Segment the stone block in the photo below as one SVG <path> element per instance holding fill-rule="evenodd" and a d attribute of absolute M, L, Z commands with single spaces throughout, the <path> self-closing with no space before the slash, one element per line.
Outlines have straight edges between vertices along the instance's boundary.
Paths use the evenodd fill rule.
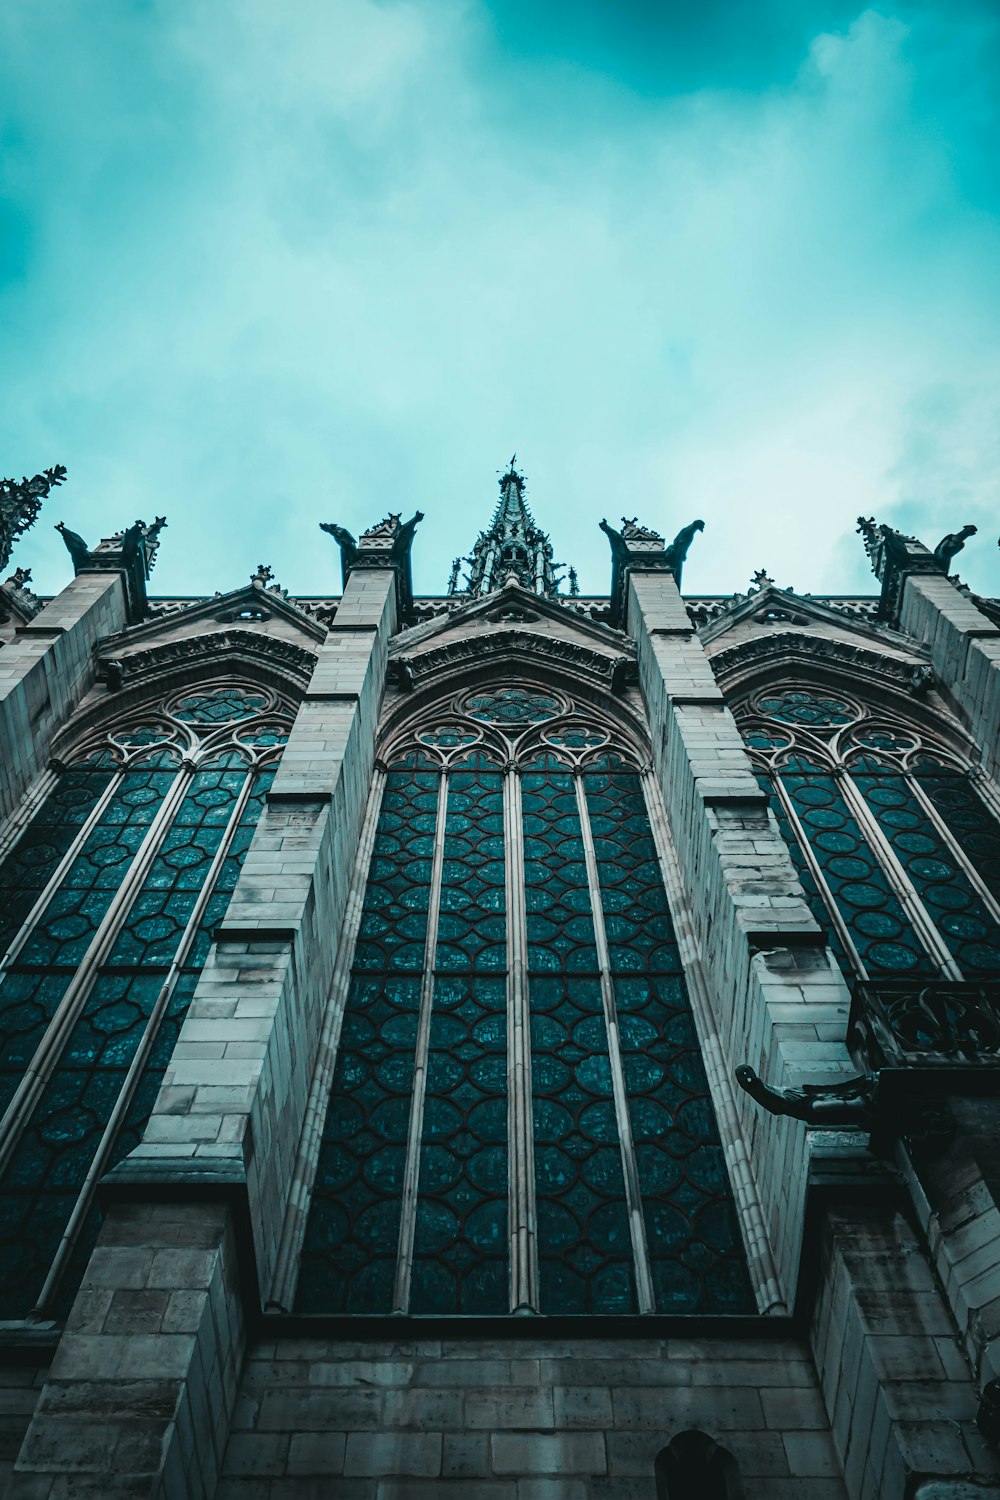
<path fill-rule="evenodd" d="M 494 1432 L 491 1438 L 491 1451 L 494 1472 L 499 1475 L 529 1476 L 534 1475 L 599 1475 L 608 1473 L 604 1434 L 584 1432 L 543 1433 L 533 1432 Z"/>
<path fill-rule="evenodd" d="M 441 1472 L 443 1439 L 441 1433 L 351 1432 L 347 1439 L 344 1472 L 346 1476 L 378 1477 L 383 1476 L 414 1476 L 437 1477 Z"/>

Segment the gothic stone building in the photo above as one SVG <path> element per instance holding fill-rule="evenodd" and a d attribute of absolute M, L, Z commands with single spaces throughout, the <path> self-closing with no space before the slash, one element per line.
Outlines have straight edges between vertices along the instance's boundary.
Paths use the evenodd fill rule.
<path fill-rule="evenodd" d="M 1000 1495 L 1000 1154 L 1000 609 L 948 575 L 968 530 L 930 549 L 870 520 L 859 526 L 879 584 L 871 598 L 802 598 L 759 573 L 746 595 L 684 598 L 681 567 L 700 521 L 671 543 L 633 520 L 610 528 L 610 592 L 583 598 L 534 521 L 512 462 L 492 519 L 440 598 L 411 596 L 412 523 L 391 516 L 357 539 L 330 524 L 344 572 L 340 598 L 293 598 L 262 567 L 246 587 L 205 599 L 154 599 L 147 588 L 163 519 L 90 546 L 63 527 L 76 576 L 52 599 L 37 599 L 19 569 L 0 588 L 0 1411 L 11 1500 L 93 1496 L 236 1500 L 784 1500 L 975 1500 Z M 0 565 L 64 470 L 0 486 Z"/>

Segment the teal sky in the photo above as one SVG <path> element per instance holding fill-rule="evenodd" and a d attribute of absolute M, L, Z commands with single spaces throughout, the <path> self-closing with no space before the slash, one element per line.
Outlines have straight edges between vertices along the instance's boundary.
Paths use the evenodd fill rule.
<path fill-rule="evenodd" d="M 741 591 L 759 566 L 801 591 L 874 591 L 854 519 L 864 512 L 934 543 L 967 521 L 981 527 L 957 565 L 974 589 L 1000 593 L 1000 9 L 993 0 L 862 5 L 830 0 L 184 0 L 7 0 L 0 12 L 0 363 L 0 472 L 19 475 L 62 461 L 71 473 L 14 555 L 44 593 L 62 586 L 71 567 L 52 525 L 61 519 L 92 542 L 138 517 L 169 516 L 151 588 L 160 594 L 229 590 L 265 561 L 293 593 L 339 592 L 336 549 L 316 523 L 333 519 L 357 532 L 390 510 L 426 512 L 413 552 L 417 591 L 443 592 L 452 556 L 466 552 L 495 504 L 497 471 L 516 448 L 536 515 L 587 591 L 606 591 L 611 569 L 598 519 L 635 515 L 669 535 L 698 515 L 707 521 L 684 576 L 688 593 Z"/>

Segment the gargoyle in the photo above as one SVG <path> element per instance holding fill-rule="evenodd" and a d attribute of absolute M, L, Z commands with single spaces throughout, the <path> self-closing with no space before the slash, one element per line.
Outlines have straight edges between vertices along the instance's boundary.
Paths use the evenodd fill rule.
<path fill-rule="evenodd" d="M 703 520 L 696 519 L 678 533 L 666 551 L 668 566 L 678 575 L 686 558 L 692 541 L 696 533 L 703 532 L 705 524 Z"/>
<path fill-rule="evenodd" d="M 333 537 L 340 548 L 343 566 L 346 573 L 356 561 L 358 554 L 358 543 L 351 533 L 344 528 L 335 523 L 319 523 L 321 529 Z"/>
<path fill-rule="evenodd" d="M 86 565 L 90 558 L 90 550 L 87 544 L 80 535 L 68 529 L 63 522 L 56 523 L 55 529 L 59 531 L 70 554 L 74 567 L 78 569 Z"/>
<path fill-rule="evenodd" d="M 934 557 L 941 563 L 943 570 L 947 573 L 950 569 L 952 560 L 964 547 L 966 541 L 971 537 L 976 534 L 978 529 L 975 525 L 967 524 L 959 532 L 946 535 L 934 549 Z"/>
<path fill-rule="evenodd" d="M 809 1085 L 798 1088 L 775 1089 L 767 1086 L 751 1067 L 743 1065 L 736 1069 L 736 1081 L 755 1101 L 773 1115 L 787 1115 L 804 1121 L 812 1126 L 870 1126 L 873 1117 L 877 1080 L 862 1076 L 839 1084 Z"/>
<path fill-rule="evenodd" d="M 599 524 L 602 531 L 607 535 L 612 551 L 613 561 L 627 563 L 629 556 L 629 550 L 621 533 L 610 526 L 606 519 L 602 519 Z"/>

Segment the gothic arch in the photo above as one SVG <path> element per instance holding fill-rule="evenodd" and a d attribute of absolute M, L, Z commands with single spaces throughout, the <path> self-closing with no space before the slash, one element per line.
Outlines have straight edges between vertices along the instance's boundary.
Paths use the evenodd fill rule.
<path fill-rule="evenodd" d="M 654 1466 L 657 1500 L 744 1500 L 745 1492 L 737 1463 L 731 1453 L 700 1430 L 688 1430 L 678 1434 L 657 1454 Z"/>
<path fill-rule="evenodd" d="M 653 829 L 645 736 L 618 704 L 554 673 L 531 678 L 454 674 L 436 690 L 394 705 L 386 717 L 359 869 L 354 928 L 341 934 L 347 972 L 336 983 L 339 1011 L 324 1030 L 324 1066 L 314 1078 L 309 1114 L 326 1123 L 319 1138 L 304 1142 L 296 1171 L 313 1195 L 297 1291 L 294 1272 L 273 1289 L 275 1303 L 305 1312 L 414 1313 L 635 1313 L 751 1310 L 753 1299 Z"/>
<path fill-rule="evenodd" d="M 734 712 L 812 906 L 846 972 L 862 980 L 912 984 L 914 980 L 978 981 L 1000 968 L 1000 795 L 977 765 L 973 748 L 957 723 L 935 704 L 903 698 L 894 684 L 852 680 L 830 670 L 803 679 L 775 669 L 744 683 Z"/>

